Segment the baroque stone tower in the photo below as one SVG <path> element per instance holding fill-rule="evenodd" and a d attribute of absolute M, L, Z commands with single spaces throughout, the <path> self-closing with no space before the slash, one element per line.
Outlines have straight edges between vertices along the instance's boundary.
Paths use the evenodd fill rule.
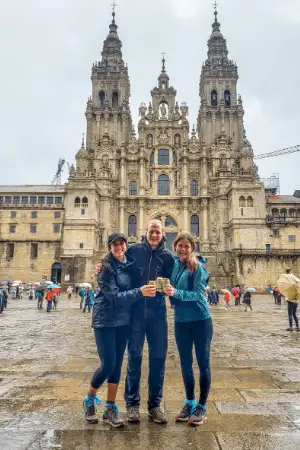
<path fill-rule="evenodd" d="M 104 42 L 101 61 L 94 63 L 92 69 L 92 95 L 88 100 L 85 114 L 87 122 L 86 145 L 83 138 L 81 149 L 76 153 L 76 167 L 71 166 L 66 191 L 65 207 L 66 207 L 62 247 L 62 261 L 72 275 L 72 281 L 93 279 L 94 263 L 106 252 L 108 235 L 117 229 L 129 236 L 129 242 L 138 242 L 144 233 L 146 221 L 157 217 L 165 224 L 167 245 L 170 249 L 178 232 L 188 230 L 194 235 L 198 251 L 207 256 L 212 277 L 225 283 L 233 281 L 233 276 L 238 270 L 235 253 L 241 246 L 240 232 L 255 240 L 265 219 L 264 192 L 253 163 L 253 151 L 244 131 L 244 111 L 241 97 L 237 95 L 238 70 L 236 65 L 229 60 L 226 41 L 221 33 L 216 11 L 211 37 L 208 42 L 208 56 L 203 66 L 200 79 L 200 107 L 197 126 L 190 131 L 188 116 L 189 110 L 186 103 L 177 104 L 177 91 L 171 86 L 164 56 L 157 84 L 151 91 L 151 100 L 149 104 L 142 103 L 139 109 L 138 138 L 133 127 L 129 105 L 130 85 L 127 67 L 123 60 L 114 11 L 108 36 Z"/>

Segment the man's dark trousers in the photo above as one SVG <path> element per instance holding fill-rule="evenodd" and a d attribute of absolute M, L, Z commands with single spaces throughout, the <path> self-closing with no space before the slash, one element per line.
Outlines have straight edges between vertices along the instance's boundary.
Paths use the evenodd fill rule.
<path fill-rule="evenodd" d="M 149 350 L 148 406 L 148 409 L 159 406 L 163 395 L 163 386 L 165 370 L 165 363 L 167 354 L 168 336 L 168 328 L 166 318 L 161 318 L 149 320 L 145 319 L 133 321 L 131 334 L 128 345 L 128 368 L 126 380 L 125 393 L 126 406 L 140 406 L 140 383 L 142 360 L 144 343 L 146 336 Z"/>

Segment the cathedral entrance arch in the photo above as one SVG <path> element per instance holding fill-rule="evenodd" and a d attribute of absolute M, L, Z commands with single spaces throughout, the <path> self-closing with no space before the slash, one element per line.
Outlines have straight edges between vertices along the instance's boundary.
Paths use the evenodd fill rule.
<path fill-rule="evenodd" d="M 162 214 L 154 217 L 154 219 L 159 220 L 162 222 L 165 228 L 166 238 L 167 239 L 166 244 L 166 248 L 167 248 L 171 251 L 173 251 L 173 243 L 177 236 L 179 231 L 177 221 L 170 215 L 166 214 L 166 215 Z"/>

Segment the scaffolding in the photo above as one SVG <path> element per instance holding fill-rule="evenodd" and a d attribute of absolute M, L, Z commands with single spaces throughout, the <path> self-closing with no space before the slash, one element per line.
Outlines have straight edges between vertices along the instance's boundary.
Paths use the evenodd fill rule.
<path fill-rule="evenodd" d="M 260 180 L 263 182 L 266 195 L 272 196 L 273 195 L 279 195 L 280 193 L 280 186 L 279 173 L 274 173 L 271 177 L 267 178 L 261 178 Z"/>

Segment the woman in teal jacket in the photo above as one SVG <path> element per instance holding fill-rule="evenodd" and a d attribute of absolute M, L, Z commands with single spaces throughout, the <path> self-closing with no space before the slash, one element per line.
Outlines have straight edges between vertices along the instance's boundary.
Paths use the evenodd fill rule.
<path fill-rule="evenodd" d="M 165 294 L 171 297 L 171 301 L 175 314 L 175 336 L 180 358 L 182 374 L 186 393 L 186 399 L 182 410 L 176 417 L 177 422 L 187 421 L 193 425 L 201 425 L 206 419 L 206 404 L 211 384 L 210 363 L 210 349 L 213 333 L 213 326 L 210 311 L 204 293 L 210 275 L 195 255 L 195 241 L 190 233 L 180 233 L 174 242 L 174 248 L 177 255 L 169 284 L 165 289 Z M 200 396 L 198 404 L 195 399 L 195 382 L 192 364 L 193 360 L 192 353 L 194 344 L 196 356 L 200 372 Z"/>

